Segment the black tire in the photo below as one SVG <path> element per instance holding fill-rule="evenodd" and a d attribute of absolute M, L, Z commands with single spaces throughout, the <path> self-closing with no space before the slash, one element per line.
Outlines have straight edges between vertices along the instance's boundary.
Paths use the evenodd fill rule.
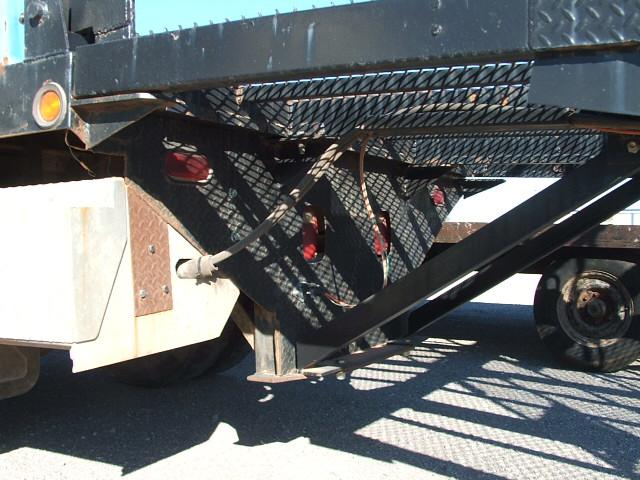
<path fill-rule="evenodd" d="M 635 263 L 619 260 L 574 258 L 554 262 L 545 271 L 537 287 L 534 303 L 534 315 L 539 336 L 555 357 L 577 368 L 590 371 L 609 372 L 624 368 L 640 357 L 640 322 L 638 318 L 640 301 L 640 267 Z"/>
<path fill-rule="evenodd" d="M 117 380 L 123 383 L 136 386 L 152 388 L 164 387 L 171 384 L 196 378 L 210 371 L 221 372 L 234 366 L 242 360 L 251 350 L 243 335 L 233 321 L 229 319 L 219 338 L 119 363 L 108 367 L 110 373 Z"/>

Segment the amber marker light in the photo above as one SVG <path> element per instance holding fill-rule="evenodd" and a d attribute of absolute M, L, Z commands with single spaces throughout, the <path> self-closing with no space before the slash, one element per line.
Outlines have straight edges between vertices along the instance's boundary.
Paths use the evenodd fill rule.
<path fill-rule="evenodd" d="M 57 126 L 65 116 L 66 104 L 66 99 L 65 94 L 61 87 L 56 83 L 51 82 L 43 85 L 37 92 L 33 102 L 33 116 L 37 124 L 42 128 L 51 128 Z"/>

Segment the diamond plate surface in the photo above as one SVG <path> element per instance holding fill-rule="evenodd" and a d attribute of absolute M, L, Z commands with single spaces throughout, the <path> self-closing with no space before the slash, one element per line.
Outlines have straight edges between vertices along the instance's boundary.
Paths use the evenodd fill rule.
<path fill-rule="evenodd" d="M 640 0 L 531 0 L 530 7 L 530 40 L 532 48 L 539 49 L 582 46 L 597 44 L 615 44 L 640 41 Z"/>
<path fill-rule="evenodd" d="M 127 187 L 130 222 L 130 235 L 135 305 L 135 316 L 142 316 L 154 313 L 171 310 L 173 306 L 172 300 L 171 277 L 167 224 L 143 199 L 131 184 Z"/>

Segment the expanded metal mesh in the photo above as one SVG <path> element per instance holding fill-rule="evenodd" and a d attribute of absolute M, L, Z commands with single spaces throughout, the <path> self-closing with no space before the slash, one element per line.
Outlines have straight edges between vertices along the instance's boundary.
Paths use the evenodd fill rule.
<path fill-rule="evenodd" d="M 591 131 L 567 130 L 569 109 L 528 104 L 528 94 L 532 62 L 509 63 L 465 66 L 376 73 L 240 86 L 226 89 L 217 89 L 190 95 L 185 104 L 197 114 L 223 123 L 257 130 L 284 138 L 303 141 L 312 138 L 338 138 L 357 128 L 372 129 L 393 129 L 398 138 L 376 141 L 372 147 L 374 154 L 422 165 L 462 165 L 472 175 L 505 175 L 519 167 L 518 175 L 553 176 L 563 172 L 553 165 L 580 164 L 597 154 L 602 146 L 602 136 Z M 419 128 L 422 134 L 410 137 L 405 133 Z M 502 127 L 512 131 L 496 133 Z"/>

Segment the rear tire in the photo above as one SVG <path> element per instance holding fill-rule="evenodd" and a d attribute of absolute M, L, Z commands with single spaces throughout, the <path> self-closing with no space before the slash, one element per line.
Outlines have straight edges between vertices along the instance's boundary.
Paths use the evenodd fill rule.
<path fill-rule="evenodd" d="M 108 367 L 111 374 L 115 379 L 123 383 L 136 386 L 152 388 L 163 387 L 171 384 L 196 378 L 210 371 L 220 372 L 231 368 L 241 361 L 251 350 L 247 342 L 238 328 L 233 321 L 229 320 L 218 338 L 211 340 L 119 363 Z"/>
<path fill-rule="evenodd" d="M 640 301 L 640 267 L 634 263 L 619 260 L 574 258 L 554 262 L 545 271 L 537 287 L 534 304 L 534 314 L 539 336 L 555 357 L 580 369 L 603 372 L 610 372 L 625 368 L 640 356 L 640 322 L 638 318 Z"/>

